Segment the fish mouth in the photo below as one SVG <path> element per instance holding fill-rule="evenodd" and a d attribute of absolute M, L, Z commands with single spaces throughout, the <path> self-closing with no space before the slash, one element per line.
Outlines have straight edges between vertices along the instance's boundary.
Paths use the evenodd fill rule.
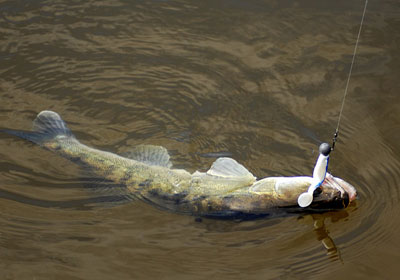
<path fill-rule="evenodd" d="M 349 200 L 349 203 L 355 200 L 357 196 L 357 192 L 355 188 L 352 185 L 341 179 L 336 177 L 333 177 L 331 174 L 327 173 L 324 181 L 322 185 L 327 185 L 330 187 L 337 189 L 340 193 L 342 198 L 346 197 L 347 196 Z"/>

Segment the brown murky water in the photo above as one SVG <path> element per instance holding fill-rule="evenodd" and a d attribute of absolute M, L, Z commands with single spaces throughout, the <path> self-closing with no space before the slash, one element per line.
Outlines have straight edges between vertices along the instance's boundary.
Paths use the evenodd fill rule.
<path fill-rule="evenodd" d="M 60 113 L 80 140 L 86 144 L 120 154 L 141 143 L 163 145 L 170 151 L 174 165 L 191 171 L 207 169 L 218 155 L 228 155 L 236 159 L 257 176 L 311 174 L 317 155 L 316 149 L 321 141 L 330 141 L 335 128 L 364 1 L 160 1 L 38 1 L 15 0 L 0 2 L 0 127 L 27 129 L 38 112 L 47 108 Z M 278 279 L 397 279 L 400 272 L 399 201 L 400 133 L 400 106 L 398 78 L 400 74 L 400 5 L 397 0 L 370 1 L 342 121 L 339 142 L 331 158 L 330 171 L 355 185 L 359 193 L 359 201 L 344 211 L 241 222 L 210 220 L 196 221 L 193 217 L 164 212 L 140 202 L 112 206 L 95 203 L 95 193 L 88 192 L 81 179 L 80 169 L 71 163 L 27 142 L 5 135 L 0 135 L 0 279 Z"/>

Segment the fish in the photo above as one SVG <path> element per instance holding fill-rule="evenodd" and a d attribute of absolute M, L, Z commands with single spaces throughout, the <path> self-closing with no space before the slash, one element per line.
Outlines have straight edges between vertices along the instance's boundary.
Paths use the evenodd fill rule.
<path fill-rule="evenodd" d="M 116 191 L 123 197 L 140 200 L 164 210 L 201 217 L 220 218 L 255 217 L 275 215 L 285 213 L 295 213 L 303 211 L 322 211 L 343 209 L 356 199 L 357 193 L 355 188 L 349 183 L 328 173 L 320 187 L 314 192 L 312 204 L 304 208 L 298 207 L 297 200 L 298 196 L 306 191 L 313 182 L 313 178 L 309 176 L 279 177 L 267 177 L 258 179 L 240 163 L 229 157 L 219 157 L 212 165 L 208 171 L 204 172 L 197 171 L 190 173 L 186 170 L 173 168 L 167 149 L 163 147 L 154 145 L 138 145 L 124 156 L 90 147 L 80 142 L 74 135 L 57 112 L 46 110 L 39 113 L 33 122 L 32 131 L 2 129 L 1 132 L 19 137 L 39 145 L 43 148 L 64 157 L 81 166 L 96 177 L 111 183 L 107 187 L 111 193 Z"/>

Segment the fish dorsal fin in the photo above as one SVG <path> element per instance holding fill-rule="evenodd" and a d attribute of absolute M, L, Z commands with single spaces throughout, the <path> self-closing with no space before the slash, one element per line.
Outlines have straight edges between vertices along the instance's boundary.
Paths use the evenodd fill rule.
<path fill-rule="evenodd" d="M 149 165 L 153 165 L 165 167 L 170 168 L 172 164 L 169 159 L 170 159 L 168 152 L 164 147 L 152 145 L 139 145 L 125 155 L 129 158 Z"/>
<path fill-rule="evenodd" d="M 244 166 L 240 164 L 235 160 L 231 158 L 221 157 L 223 158 L 218 158 L 212 165 L 210 169 L 207 171 L 207 175 L 219 177 L 224 178 L 246 178 L 251 179 L 255 178 Z"/>

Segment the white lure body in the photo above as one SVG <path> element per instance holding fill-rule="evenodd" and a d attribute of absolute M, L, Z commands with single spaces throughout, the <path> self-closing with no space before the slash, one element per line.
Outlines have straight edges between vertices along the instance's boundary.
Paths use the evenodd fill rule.
<path fill-rule="evenodd" d="M 298 205 L 301 207 L 306 207 L 310 205 L 312 203 L 313 199 L 313 194 L 316 189 L 320 186 L 325 179 L 326 174 L 328 166 L 329 158 L 329 154 L 327 155 L 320 153 L 320 154 L 317 161 L 313 171 L 313 182 L 310 186 L 307 192 L 301 194 L 298 198 Z"/>

